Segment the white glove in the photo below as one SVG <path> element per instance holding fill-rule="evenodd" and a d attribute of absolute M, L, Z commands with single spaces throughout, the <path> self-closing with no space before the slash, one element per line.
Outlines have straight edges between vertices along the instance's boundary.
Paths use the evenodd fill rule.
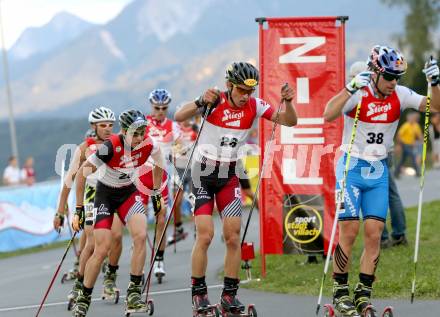
<path fill-rule="evenodd" d="M 434 59 L 430 59 L 426 64 L 425 62 L 425 68 L 423 69 L 423 73 L 425 73 L 428 82 L 431 82 L 431 86 L 435 86 L 439 84 L 439 77 L 440 73 L 439 68 L 437 62 L 438 61 Z"/>
<path fill-rule="evenodd" d="M 374 73 L 369 71 L 365 71 L 356 75 L 345 87 L 350 94 L 354 94 L 358 89 L 368 86 L 371 80 L 371 75 Z"/>

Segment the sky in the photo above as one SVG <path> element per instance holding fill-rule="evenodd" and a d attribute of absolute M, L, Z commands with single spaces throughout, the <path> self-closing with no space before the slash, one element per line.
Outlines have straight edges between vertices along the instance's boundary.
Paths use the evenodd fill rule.
<path fill-rule="evenodd" d="M 90 22 L 99 23 L 105 23 L 117 15 L 125 5 L 133 0 L 0 0 L 1 4 L 1 12 L 3 20 L 3 25 L 5 36 L 5 44 L 6 48 L 10 48 L 26 28 L 31 27 L 40 26 L 46 23 L 57 13 L 61 11 L 67 11 L 84 19 Z"/>

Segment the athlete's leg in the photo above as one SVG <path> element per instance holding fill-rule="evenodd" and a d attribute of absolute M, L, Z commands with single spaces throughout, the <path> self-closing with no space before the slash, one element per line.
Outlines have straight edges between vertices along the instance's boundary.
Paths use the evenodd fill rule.
<path fill-rule="evenodd" d="M 104 260 L 107 256 L 110 249 L 111 241 L 111 231 L 108 229 L 95 229 L 94 231 L 95 245 L 94 250 L 92 255 L 87 262 L 85 270 L 84 281 L 84 287 L 89 288 L 93 288 L 94 285 L 101 269 L 101 266 Z"/>
<path fill-rule="evenodd" d="M 137 276 L 141 276 L 143 273 L 143 269 L 145 264 L 146 254 L 146 247 L 147 225 L 147 219 L 145 213 L 135 213 L 129 217 L 127 224 L 132 238 L 133 244 L 133 249 L 131 261 L 131 269 L 130 274 Z"/>
<path fill-rule="evenodd" d="M 208 260 L 207 254 L 209 247 L 214 235 L 214 224 L 211 215 L 201 214 L 203 215 L 195 215 L 195 222 L 197 233 L 196 239 L 193 247 L 192 254 L 192 277 L 203 277 L 205 276 Z"/>
<path fill-rule="evenodd" d="M 122 251 L 123 228 L 123 224 L 119 218 L 119 216 L 115 214 L 114 217 L 112 226 L 111 230 L 112 236 L 112 241 L 108 257 L 109 257 L 109 265 L 114 266 L 118 266 L 119 261 Z"/>
<path fill-rule="evenodd" d="M 86 265 L 87 262 L 93 253 L 95 244 L 93 231 L 93 225 L 85 225 L 84 227 L 83 234 L 82 234 L 85 238 L 85 245 L 81 253 L 80 258 L 79 272 L 79 276 L 83 277 Z"/>
<path fill-rule="evenodd" d="M 224 262 L 224 268 L 225 276 L 232 278 L 238 278 L 238 276 L 241 260 L 240 232 L 241 226 L 241 217 L 223 217 L 223 231 L 226 248 L 226 252 Z"/>

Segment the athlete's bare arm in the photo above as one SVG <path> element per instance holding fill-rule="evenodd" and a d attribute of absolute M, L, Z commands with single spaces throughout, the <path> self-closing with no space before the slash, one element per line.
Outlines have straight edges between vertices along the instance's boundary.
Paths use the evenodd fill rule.
<path fill-rule="evenodd" d="M 180 122 L 184 121 L 198 114 L 199 109 L 194 101 L 184 105 L 180 110 L 175 113 L 174 118 L 175 121 Z M 203 101 L 209 104 L 214 104 L 218 99 L 220 95 L 220 91 L 218 89 L 214 88 L 210 88 L 205 91 L 205 92 L 202 97 Z"/>
<path fill-rule="evenodd" d="M 340 116 L 342 115 L 342 110 L 344 106 L 351 96 L 352 96 L 344 87 L 339 93 L 332 98 L 331 98 L 327 104 L 323 115 L 325 120 L 328 121 L 332 121 L 336 119 Z"/>
<path fill-rule="evenodd" d="M 78 171 L 76 179 L 76 205 L 78 206 L 82 206 L 83 204 L 83 200 L 85 188 L 86 178 L 97 170 L 97 168 L 94 164 L 87 160 L 81 166 Z"/>
<path fill-rule="evenodd" d="M 440 112 L 440 85 L 436 85 L 438 86 L 431 87 L 431 98 L 430 105 L 431 109 L 429 109 L 433 112 Z M 427 97 L 426 99 L 426 97 L 422 99 L 419 109 L 419 111 L 424 112 L 425 112 L 426 108 Z"/>
<path fill-rule="evenodd" d="M 291 127 L 297 124 L 297 114 L 295 109 L 292 103 L 292 101 L 294 97 L 294 92 L 292 88 L 287 85 L 282 88 L 281 92 L 281 96 L 286 106 L 286 110 L 284 111 L 280 111 L 279 115 L 278 116 L 278 123 L 282 125 Z M 277 119 L 277 115 L 275 111 L 271 117 L 271 121 L 275 122 Z"/>
<path fill-rule="evenodd" d="M 160 149 L 158 149 L 155 153 L 151 155 L 155 163 L 154 162 L 153 173 L 153 183 L 154 189 L 160 189 L 162 180 L 164 167 L 164 162 L 162 153 Z"/>
<path fill-rule="evenodd" d="M 73 158 L 66 176 L 63 182 L 61 193 L 59 199 L 57 211 L 58 214 L 65 214 L 67 203 L 68 197 L 71 189 L 78 170 L 86 158 L 85 153 L 87 146 L 85 142 L 83 142 L 75 150 Z M 54 229 L 58 230 L 61 225 L 61 221 L 59 217 L 55 216 L 54 221 Z"/>

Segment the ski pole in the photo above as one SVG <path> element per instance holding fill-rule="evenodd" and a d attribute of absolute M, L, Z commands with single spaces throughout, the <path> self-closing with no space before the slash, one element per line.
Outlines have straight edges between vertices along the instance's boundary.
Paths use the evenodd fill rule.
<path fill-rule="evenodd" d="M 429 135 L 429 120 L 430 114 L 431 92 L 431 87 L 429 84 L 428 89 L 428 95 L 426 99 L 425 119 L 424 124 L 424 134 L 422 155 L 421 172 L 420 187 L 418 205 L 418 209 L 416 231 L 415 247 L 414 256 L 414 260 L 413 275 L 411 293 L 411 303 L 414 302 L 416 282 L 416 278 L 419 246 L 420 236 L 421 223 L 422 209 L 423 196 L 425 176 L 426 157 L 427 147 L 427 143 Z M 431 58 L 432 61 L 432 55 Z"/>
<path fill-rule="evenodd" d="M 347 155 L 346 159 L 344 172 L 341 184 L 341 197 L 339 197 L 335 213 L 331 234 L 329 245 L 327 252 L 323 275 L 322 275 L 317 306 L 316 311 L 316 315 L 318 316 L 321 304 L 323 292 L 323 289 L 327 274 L 330 261 L 330 257 L 332 256 L 332 252 L 336 231 L 338 219 L 338 214 L 341 208 L 342 203 L 345 198 L 345 192 L 346 180 L 350 164 L 352 147 L 355 139 L 357 127 L 358 124 L 361 105 L 361 102 L 359 102 L 356 108 L 355 118 L 354 119 L 349 146 L 347 151 Z"/>
<path fill-rule="evenodd" d="M 246 224 L 241 242 L 241 247 L 243 246 L 247 233 L 250 223 L 253 211 L 256 205 L 257 195 L 265 171 L 267 160 L 265 159 L 269 156 L 272 146 L 276 128 L 278 124 L 280 109 L 285 99 L 281 98 L 276 114 L 276 118 L 272 128 L 271 134 L 268 145 L 265 150 L 264 155 L 260 176 L 258 180 L 253 199 L 251 207 Z M 282 86 L 282 90 L 286 88 L 289 85 L 286 83 Z"/>
<path fill-rule="evenodd" d="M 55 280 L 61 268 L 62 264 L 65 259 L 68 252 L 74 240 L 77 233 L 75 231 L 67 246 L 61 259 L 60 263 L 59 263 L 55 272 L 48 287 L 46 292 L 40 305 L 36 314 L 36 317 L 38 317 L 41 310 L 52 287 Z"/>
<path fill-rule="evenodd" d="M 168 227 L 176 205 L 176 198 L 178 198 L 182 191 L 182 180 L 185 179 L 187 173 L 195 150 L 196 148 L 207 117 L 209 115 L 212 105 L 208 105 L 205 111 L 202 119 L 201 126 L 196 139 L 192 147 L 191 152 L 189 157 L 183 174 L 181 178 L 180 183 L 174 198 L 172 206 L 171 211 L 167 217 L 164 229 L 161 235 L 157 246 L 154 251 L 154 255 L 153 258 L 155 258 L 160 246 L 163 241 L 166 231 Z M 144 293 L 146 286 L 150 284 L 150 282 L 153 266 L 150 266 L 149 271 L 147 277 L 147 281 L 144 286 L 142 293 Z M 148 297 L 149 289 L 147 289 L 146 298 L 146 302 L 148 301 Z"/>

